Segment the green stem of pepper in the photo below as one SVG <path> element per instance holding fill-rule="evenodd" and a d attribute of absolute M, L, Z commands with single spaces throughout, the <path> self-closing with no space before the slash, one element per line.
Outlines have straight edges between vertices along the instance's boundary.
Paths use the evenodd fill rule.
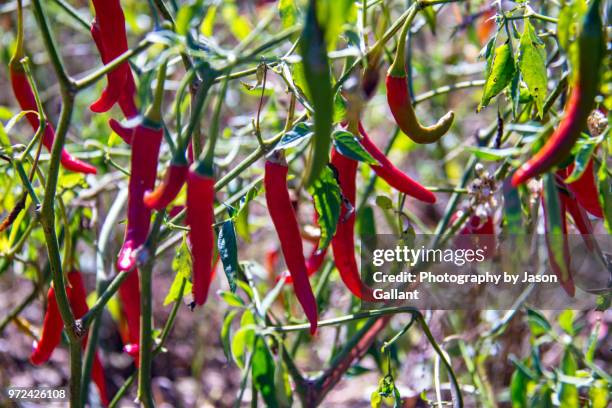
<path fill-rule="evenodd" d="M 160 66 L 158 71 L 156 89 L 155 88 L 154 98 L 152 103 L 145 113 L 145 119 L 156 125 L 155 127 L 161 126 L 162 121 L 162 113 L 161 111 L 163 102 L 164 90 L 164 86 L 166 77 L 167 69 L 167 60 L 165 60 Z"/>

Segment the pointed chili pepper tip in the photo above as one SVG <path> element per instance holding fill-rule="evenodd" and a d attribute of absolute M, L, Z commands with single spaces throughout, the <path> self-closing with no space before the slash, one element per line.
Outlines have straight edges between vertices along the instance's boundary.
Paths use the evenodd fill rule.
<path fill-rule="evenodd" d="M 179 193 L 187 178 L 189 169 L 189 165 L 185 160 L 185 163 L 171 164 L 165 174 L 163 182 L 156 188 L 152 191 L 145 191 L 144 200 L 145 205 L 149 208 L 159 210 L 166 208 L 176 197 Z"/>
<path fill-rule="evenodd" d="M 513 187 L 517 187 L 525 182 L 532 177 L 531 172 L 531 167 L 529 163 L 525 163 L 518 169 L 515 172 L 511 179 L 511 183 Z"/>
<path fill-rule="evenodd" d="M 132 141 L 132 136 L 133 130 L 123 125 L 117 120 L 111 118 L 108 123 L 111 129 L 119 136 L 120 136 L 123 141 L 129 145 L 131 145 Z"/>

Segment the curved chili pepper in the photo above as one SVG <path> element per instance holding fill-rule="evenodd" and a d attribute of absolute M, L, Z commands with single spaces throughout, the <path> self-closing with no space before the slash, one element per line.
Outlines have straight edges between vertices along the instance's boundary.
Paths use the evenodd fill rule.
<path fill-rule="evenodd" d="M 332 239 L 331 244 L 335 262 L 341 278 L 349 290 L 356 296 L 364 301 L 375 302 L 372 289 L 362 282 L 355 256 L 354 232 L 355 218 L 356 187 L 357 161 L 351 159 L 342 155 L 335 149 L 332 150 L 331 162 L 337 171 L 337 175 L 342 194 L 352 208 L 343 205 L 337 226 L 335 235 Z"/>
<path fill-rule="evenodd" d="M 127 339 L 124 339 L 124 350 L 133 357 L 137 365 L 139 361 L 137 349 L 134 352 L 134 346 L 139 345 L 140 337 L 140 318 L 141 314 L 140 305 L 140 295 L 139 280 L 137 271 L 132 271 L 120 286 L 118 292 L 122 307 L 123 314 L 127 325 Z"/>
<path fill-rule="evenodd" d="M 20 106 L 23 111 L 38 111 L 36 100 L 34 93 L 23 68 L 20 61 L 25 55 L 23 41 L 24 34 L 23 29 L 23 13 L 21 0 L 18 3 L 18 22 L 17 45 L 14 53 L 9 63 L 9 74 L 14 94 Z M 72 156 L 66 149 L 62 149 L 60 161 L 64 168 L 71 171 L 87 174 L 96 174 L 96 168 Z M 42 136 L 42 143 L 48 151 L 52 151 L 52 147 L 55 137 L 55 132 L 53 126 L 49 123 L 47 123 Z M 38 130 L 40 123 L 38 115 L 32 112 L 28 112 L 25 117 L 36 132 Z"/>
<path fill-rule="evenodd" d="M 599 0 L 592 1 L 583 21 L 581 31 L 578 38 L 578 52 L 577 81 L 566 106 L 566 112 L 558 127 L 545 144 L 532 158 L 521 166 L 514 174 L 512 178 L 512 186 L 518 186 L 531 178 L 546 172 L 566 159 L 587 123 L 588 117 L 594 106 L 599 84 L 599 73 L 603 62 L 605 45 L 602 29 L 602 21 L 599 12 Z"/>
<path fill-rule="evenodd" d="M 190 168 L 187 180 L 187 209 L 186 222 L 190 228 L 189 237 L 193 262 L 192 289 L 195 305 L 203 305 L 206 301 L 210 285 L 213 278 L 213 257 L 215 238 L 213 229 L 214 219 L 214 197 L 215 193 L 214 186 L 215 181 L 213 177 L 204 174 L 196 168 Z"/>
<path fill-rule="evenodd" d="M 81 273 L 75 270 L 68 273 L 68 280 L 70 284 L 69 299 L 70 305 L 76 319 L 82 318 L 89 310 L 86 300 L 87 299 L 87 295 Z M 106 387 L 106 382 L 102 364 L 98 353 L 96 351 L 94 358 L 91 374 L 93 380 L 98 388 L 101 402 L 105 406 L 109 404 Z M 88 340 L 88 334 L 85 335 L 81 344 L 83 349 L 86 348 Z"/>
<path fill-rule="evenodd" d="M 30 357 L 30 361 L 35 365 L 39 365 L 48 361 L 52 353 L 59 344 L 64 326 L 55 295 L 54 287 L 50 287 L 47 294 L 47 309 L 45 313 L 41 334 L 39 341 L 35 341 L 33 346 L 34 348 Z"/>
<path fill-rule="evenodd" d="M 567 187 L 574 195 L 579 204 L 592 215 L 599 218 L 603 218 L 603 210 L 599 201 L 598 190 L 596 185 L 593 167 L 593 160 L 590 160 L 583 174 L 578 179 L 571 183 L 566 183 Z M 564 179 L 572 173 L 574 166 L 572 163 L 567 169 L 561 171 Z"/>
<path fill-rule="evenodd" d="M 149 208 L 159 210 L 166 208 L 175 198 L 177 196 L 186 180 L 189 169 L 189 165 L 186 161 L 183 163 L 176 163 L 172 162 L 167 170 L 162 183 L 157 186 L 155 190 L 146 192 L 144 196 L 144 203 Z"/>
<path fill-rule="evenodd" d="M 133 129 L 123 126 L 120 122 L 116 120 L 111 118 L 108 123 L 111 129 L 118 135 L 119 135 L 126 144 L 131 145 L 132 141 Z"/>
<path fill-rule="evenodd" d="M 401 31 L 397 46 L 395 58 L 387 73 L 386 81 L 387 101 L 393 116 L 397 124 L 404 133 L 416 143 L 424 144 L 433 143 L 440 139 L 450 128 L 454 120 L 454 113 L 450 111 L 440 118 L 437 123 L 429 127 L 425 127 L 420 124 L 416 116 L 408 87 L 406 66 L 405 59 L 406 37 L 411 25 L 412 19 L 408 18 Z"/>
<path fill-rule="evenodd" d="M 101 50 L 101 56 L 109 61 L 113 60 L 128 50 L 128 45 L 123 11 L 119 0 L 93 0 L 93 4 L 95 11 L 95 20 L 99 28 L 99 38 L 103 46 Z M 90 108 L 93 112 L 100 113 L 108 111 L 120 99 L 122 94 L 126 90 L 125 86 L 131 73 L 128 62 L 124 62 L 107 74 L 107 78 L 108 82 L 99 99 L 92 104 Z"/>
<path fill-rule="evenodd" d="M 139 112 L 134 100 L 136 92 L 136 86 L 131 69 L 128 63 L 128 68 L 129 72 L 126 77 L 126 81 L 120 94 L 118 101 L 119 106 L 126 118 L 129 119 L 136 117 L 139 113 Z M 103 37 L 97 18 L 93 19 L 90 30 L 93 39 L 100 54 L 101 59 L 104 64 L 110 63 L 113 59 L 108 57 L 108 54 L 105 48 Z M 113 118 L 108 123 L 116 122 Z"/>
<path fill-rule="evenodd" d="M 146 120 L 133 130 L 132 141 L 131 172 L 129 183 L 128 210 L 127 223 L 124 242 L 118 257 L 117 266 L 120 271 L 132 270 L 136 262 L 134 255 L 137 248 L 145 242 L 149 229 L 150 224 L 151 210 L 144 205 L 143 198 L 146 191 L 154 187 L 156 175 L 158 157 L 163 134 L 161 127 Z"/>
<path fill-rule="evenodd" d="M 303 250 L 302 240 L 295 211 L 292 204 L 287 187 L 288 168 L 286 164 L 267 160 L 265 164 L 264 184 L 267 206 L 274 226 L 277 232 L 285 262 L 293 280 L 295 293 L 310 323 L 310 331 L 313 335 L 317 329 L 318 314 L 316 301 L 309 280 Z"/>
<path fill-rule="evenodd" d="M 12 87 L 17 100 L 22 110 L 27 111 L 37 111 L 37 106 L 34 94 L 25 73 L 16 68 L 17 64 L 10 64 L 10 74 Z M 97 174 L 96 168 L 89 164 L 74 157 L 63 147 L 61 154 L 60 161 L 63 167 L 70 171 L 88 174 Z M 53 125 L 47 123 L 42 136 L 42 143 L 48 151 L 51 151 L 55 137 L 55 133 Z M 37 131 L 39 127 L 39 119 L 37 113 L 29 112 L 26 117 L 32 128 Z"/>
<path fill-rule="evenodd" d="M 424 202 L 431 203 L 435 203 L 436 199 L 435 195 L 420 184 L 409 177 L 394 166 L 384 154 L 371 140 L 360 123 L 359 131 L 362 136 L 361 142 L 364 148 L 372 157 L 378 161 L 379 165 L 370 165 L 376 174 L 387 182 L 391 186 L 401 192 Z"/>

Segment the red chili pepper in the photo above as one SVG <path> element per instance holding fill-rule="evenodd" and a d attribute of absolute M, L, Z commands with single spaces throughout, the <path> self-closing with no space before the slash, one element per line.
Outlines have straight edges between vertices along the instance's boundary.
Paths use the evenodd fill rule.
<path fill-rule="evenodd" d="M 47 309 L 45 314 L 40 339 L 34 342 L 34 349 L 30 357 L 30 361 L 35 365 L 39 365 L 48 361 L 52 353 L 59 344 L 61 340 L 61 335 L 64 327 L 63 322 L 56 299 L 54 287 L 50 287 L 47 294 Z"/>
<path fill-rule="evenodd" d="M 521 166 L 514 174 L 512 178 L 512 186 L 517 186 L 531 178 L 546 172 L 566 159 L 587 123 L 588 116 L 593 109 L 599 86 L 599 73 L 603 63 L 605 45 L 602 29 L 602 21 L 599 12 L 599 0 L 593 0 L 583 21 L 581 32 L 578 37 L 579 53 L 578 51 L 577 81 L 566 106 L 566 112 L 557 129 L 546 142 L 544 146 L 528 161 Z"/>
<path fill-rule="evenodd" d="M 86 301 L 87 295 L 83 280 L 80 272 L 76 271 L 72 271 L 68 273 L 68 278 L 71 288 L 69 295 L 69 299 L 70 305 L 76 319 L 82 318 L 89 310 L 89 308 Z M 106 388 L 106 382 L 103 367 L 98 353 L 96 351 L 94 358 L 91 375 L 94 382 L 98 388 L 101 401 L 104 406 L 108 405 L 108 398 Z M 88 334 L 86 334 L 81 342 L 83 350 L 86 348 L 88 340 Z"/>
<path fill-rule="evenodd" d="M 126 81 L 119 97 L 118 102 L 120 108 L 127 119 L 135 118 L 139 113 L 139 112 L 134 100 L 136 92 L 136 86 L 131 69 L 128 64 L 129 73 L 127 74 Z M 108 64 L 113 60 L 109 57 L 104 44 L 103 35 L 101 31 L 100 26 L 96 18 L 93 19 L 90 30 L 93 39 L 100 54 L 101 59 L 104 64 Z M 112 119 L 109 122 L 113 128 L 114 119 Z"/>
<path fill-rule="evenodd" d="M 155 190 L 146 192 L 144 198 L 145 205 L 149 208 L 159 210 L 166 208 L 175 198 L 177 196 L 186 180 L 189 169 L 189 165 L 186 161 L 183 163 L 171 163 L 166 173 L 163 181 Z"/>
<path fill-rule="evenodd" d="M 343 195 L 353 209 L 348 208 L 343 204 L 335 234 L 332 239 L 331 244 L 335 262 L 342 280 L 349 290 L 356 296 L 365 301 L 371 302 L 375 301 L 372 289 L 362 282 L 355 257 L 354 230 L 355 220 L 356 184 L 357 162 L 341 154 L 334 149 L 332 150 L 331 163 L 336 168 L 339 184 Z"/>
<path fill-rule="evenodd" d="M 17 46 L 9 64 L 9 72 L 13 91 L 22 110 L 27 111 L 37 111 L 38 109 L 34 93 L 26 75 L 21 65 L 20 61 L 25 55 L 23 47 L 23 26 L 22 7 L 21 2 L 18 2 L 18 23 Z M 96 174 L 96 168 L 72 156 L 66 149 L 62 149 L 60 160 L 63 167 L 68 170 L 88 174 Z M 53 126 L 48 122 L 42 136 L 42 143 L 50 152 L 56 135 Z M 26 118 L 34 130 L 38 130 L 40 122 L 37 114 L 31 112 L 26 114 Z"/>
<path fill-rule="evenodd" d="M 99 27 L 99 38 L 102 45 L 101 51 L 101 56 L 108 61 L 112 61 L 128 50 L 128 45 L 125 24 L 125 20 L 121 5 L 119 0 L 93 0 L 93 4 L 95 11 L 95 22 Z M 92 104 L 89 108 L 94 112 L 100 113 L 108 111 L 121 97 L 122 93 L 126 91 L 126 84 L 131 73 L 128 61 L 121 64 L 107 74 L 108 83 L 99 99 Z"/>
<path fill-rule="evenodd" d="M 596 244 L 593 234 L 593 229 L 586 212 L 575 194 L 563 180 L 567 174 L 567 169 L 561 169 L 557 171 L 557 182 L 559 186 L 559 193 L 560 199 L 563 203 L 567 212 L 572 218 L 576 227 L 580 233 L 588 250 L 591 251 L 595 250 Z M 572 173 L 570 169 L 568 173 Z M 581 179 L 587 175 L 585 174 Z"/>
<path fill-rule="evenodd" d="M 572 218 L 585 243 L 586 247 L 589 251 L 594 251 L 596 244 L 593 235 L 593 229 L 585 210 L 567 193 L 561 192 L 560 197 L 564 204 L 567 211 Z"/>
<path fill-rule="evenodd" d="M 162 129 L 157 127 L 146 120 L 133 130 L 132 141 L 131 172 L 129 183 L 128 210 L 127 223 L 124 243 L 119 253 L 117 265 L 120 271 L 132 270 L 136 262 L 134 256 L 136 249 L 144 243 L 149 231 L 151 210 L 145 206 L 143 200 L 145 192 L 152 189 L 155 183 L 158 157 L 163 134 Z"/>
<path fill-rule="evenodd" d="M 14 93 L 22 110 L 27 111 L 37 111 L 37 106 L 34 94 L 25 73 L 17 68 L 15 64 L 11 64 L 10 73 L 11 81 Z M 60 160 L 63 167 L 68 170 L 88 174 L 96 174 L 97 171 L 95 167 L 72 156 L 66 149 L 62 149 Z M 47 122 L 42 138 L 42 143 L 48 151 L 51 151 L 55 137 L 55 132 L 52 124 Z M 36 132 L 39 127 L 39 120 L 37 114 L 31 112 L 26 114 L 27 119 Z"/>
<path fill-rule="evenodd" d="M 30 358 L 31 362 L 36 365 L 42 364 L 49 360 L 52 353 L 61 341 L 61 336 L 64 326 L 55 295 L 55 291 L 52 286 L 47 293 L 47 308 L 45 315 L 40 341 L 35 343 L 33 352 Z M 66 289 L 70 306 L 75 318 L 80 320 L 89 310 L 86 301 L 87 296 L 81 274 L 77 271 L 70 271 L 67 276 L 69 284 Z M 94 359 L 92 370 L 92 377 L 98 388 L 101 400 L 104 405 L 108 405 L 108 399 L 103 368 L 98 353 L 96 353 Z M 88 338 L 87 333 L 81 343 L 84 349 L 87 344 Z"/>
<path fill-rule="evenodd" d="M 405 58 L 406 37 L 411 25 L 412 19 L 408 17 L 400 34 L 397 47 L 395 58 L 387 73 L 386 81 L 387 101 L 394 118 L 401 130 L 416 143 L 426 144 L 435 142 L 441 138 L 450 128 L 454 120 L 454 114 L 451 110 L 446 114 L 434 125 L 427 127 L 422 126 L 417 119 L 412 103 L 408 87 Z"/>
<path fill-rule="evenodd" d="M 308 277 L 306 263 L 303 252 L 302 240 L 295 211 L 292 204 L 287 187 L 287 179 L 288 169 L 287 165 L 266 160 L 264 180 L 266 201 L 271 218 L 278 235 L 285 262 L 293 280 L 295 293 L 310 323 L 310 333 L 314 334 L 317 328 L 318 314 L 316 301 Z"/>
<path fill-rule="evenodd" d="M 133 129 L 123 126 L 120 122 L 116 120 L 111 118 L 108 123 L 111 129 L 118 135 L 119 135 L 126 144 L 131 145 L 132 141 Z"/>
<path fill-rule="evenodd" d="M 203 305 L 206 301 L 213 276 L 213 257 L 215 238 L 213 229 L 214 219 L 214 177 L 199 172 L 197 168 L 190 168 L 187 180 L 187 224 L 190 228 L 189 237 L 192 248 L 191 252 L 193 261 L 192 289 L 195 305 Z"/>
<path fill-rule="evenodd" d="M 391 186 L 401 192 L 425 202 L 430 203 L 435 203 L 436 199 L 435 195 L 420 184 L 409 177 L 394 166 L 384 154 L 383 152 L 379 150 L 369 137 L 360 123 L 359 130 L 362 137 L 361 142 L 364 148 L 372 157 L 378 161 L 379 165 L 373 165 L 371 166 L 377 175 L 383 179 Z"/>
<path fill-rule="evenodd" d="M 140 337 L 140 318 L 141 314 L 140 307 L 140 293 L 138 271 L 132 271 L 119 288 L 119 296 L 122 306 L 123 313 L 127 326 L 127 339 L 124 339 L 124 350 L 133 357 L 136 364 L 138 365 L 139 359 L 137 349 L 134 353 L 134 346 L 139 345 Z"/>
<path fill-rule="evenodd" d="M 574 194 L 575 198 L 580 205 L 592 215 L 599 218 L 603 218 L 603 210 L 599 201 L 598 190 L 596 185 L 593 167 L 593 161 L 590 160 L 583 174 L 574 182 L 566 184 L 568 189 Z M 567 169 L 563 170 L 560 173 L 565 180 L 572 172 L 574 167 L 572 163 Z"/>

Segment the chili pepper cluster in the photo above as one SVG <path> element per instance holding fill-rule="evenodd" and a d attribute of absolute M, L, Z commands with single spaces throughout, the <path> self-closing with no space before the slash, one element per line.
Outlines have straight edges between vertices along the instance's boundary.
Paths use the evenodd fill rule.
<path fill-rule="evenodd" d="M 108 70 L 106 86 L 90 108 L 93 113 L 106 113 L 117 104 L 127 122 L 110 119 L 109 126 L 131 149 L 128 186 L 127 214 L 122 244 L 117 256 L 116 269 L 128 275 L 118 289 L 126 330 L 122 332 L 124 351 L 133 357 L 136 365 L 140 365 L 141 303 L 139 276 L 150 230 L 152 211 L 164 211 L 186 186 L 186 223 L 192 259 L 192 307 L 204 305 L 215 274 L 215 184 L 214 147 L 218 129 L 211 130 L 205 151 L 195 160 L 190 138 L 194 129 L 187 129 L 187 137 L 178 140 L 171 162 L 157 188 L 156 181 L 164 128 L 161 110 L 167 66 L 165 61 L 159 68 L 154 100 L 147 109 L 139 108 L 136 100 L 137 85 L 129 62 L 112 62 L 128 51 L 125 17 L 119 0 L 92 0 L 95 15 L 89 31 L 103 63 L 114 65 Z M 575 289 L 570 266 L 567 220 L 569 216 L 583 237 L 589 250 L 594 250 L 593 230 L 587 213 L 599 218 L 605 217 L 598 195 L 593 159 L 589 161 L 583 174 L 573 182 L 566 182 L 575 167 L 566 163 L 594 107 L 599 84 L 599 68 L 604 62 L 603 28 L 597 0 L 593 0 L 584 19 L 578 37 L 579 49 L 576 79 L 559 126 L 536 154 L 514 172 L 510 183 L 516 188 L 530 179 L 552 172 L 555 176 L 554 198 L 559 201 L 563 238 L 562 264 L 549 244 L 551 268 L 558 276 L 565 291 L 573 297 Z M 342 201 L 335 231 L 330 243 L 335 266 L 344 285 L 355 296 L 364 301 L 374 302 L 373 290 L 361 280 L 355 249 L 355 235 L 358 161 L 344 154 L 330 142 L 334 124 L 334 90 L 324 31 L 317 18 L 316 2 L 311 0 L 308 5 L 300 50 L 303 62 L 305 85 L 313 106 L 313 132 L 310 152 L 305 167 L 304 186 L 311 186 L 330 167 L 334 170 Z M 289 192 L 289 166 L 283 150 L 265 145 L 262 150 L 270 153 L 265 160 L 263 180 L 267 209 L 278 239 L 279 249 L 266 254 L 267 268 L 273 270 L 281 252 L 287 268 L 285 283 L 291 284 L 313 334 L 317 332 L 319 309 L 309 278 L 322 267 L 329 251 L 315 242 L 312 252 L 306 257 L 297 212 Z M 401 31 L 395 54 L 386 76 L 386 96 L 388 107 L 399 129 L 416 144 L 438 143 L 454 124 L 454 113 L 450 110 L 433 125 L 425 126 L 418 120 L 408 86 L 405 49 L 412 18 L 408 18 Z M 17 45 L 9 65 L 11 87 L 29 124 L 41 136 L 40 143 L 50 152 L 53 148 L 56 130 L 48 121 L 26 71 L 22 8 L 19 0 Z M 461 211 L 453 213 L 450 222 L 462 236 L 486 236 L 484 243 L 490 247 L 485 256 L 492 257 L 495 251 L 494 178 L 476 168 L 478 185 L 473 184 L 468 192 L 475 198 L 466 217 Z M 437 198 L 430 190 L 397 168 L 370 138 L 360 120 L 346 117 L 342 125 L 352 133 L 360 146 L 374 160 L 369 165 L 377 177 L 399 192 L 427 204 L 434 204 Z M 40 339 L 35 342 L 30 361 L 37 365 L 47 362 L 61 341 L 64 325 L 56 297 L 56 288 L 51 286 L 47 294 L 47 304 Z M 88 313 L 87 295 L 80 271 L 68 272 L 66 291 L 74 318 L 79 319 Z M 216 71 L 203 69 L 204 75 L 193 98 L 191 127 L 198 126 L 207 93 L 219 77 Z M 367 98 L 372 95 L 378 80 L 379 51 L 369 60 L 362 83 Z M 97 169 L 62 149 L 61 164 L 66 170 L 94 175 Z M 92 375 L 103 404 L 108 404 L 103 367 L 97 351 L 93 360 Z M 223 99 L 229 77 L 229 71 L 219 98 Z M 548 190 L 541 198 L 545 205 L 551 198 Z M 213 122 L 218 126 L 219 102 Z M 478 205 L 488 206 L 485 212 L 476 211 Z M 82 342 L 84 349 L 88 342 L 87 333 Z M 462 217 L 465 224 L 455 224 Z"/>

